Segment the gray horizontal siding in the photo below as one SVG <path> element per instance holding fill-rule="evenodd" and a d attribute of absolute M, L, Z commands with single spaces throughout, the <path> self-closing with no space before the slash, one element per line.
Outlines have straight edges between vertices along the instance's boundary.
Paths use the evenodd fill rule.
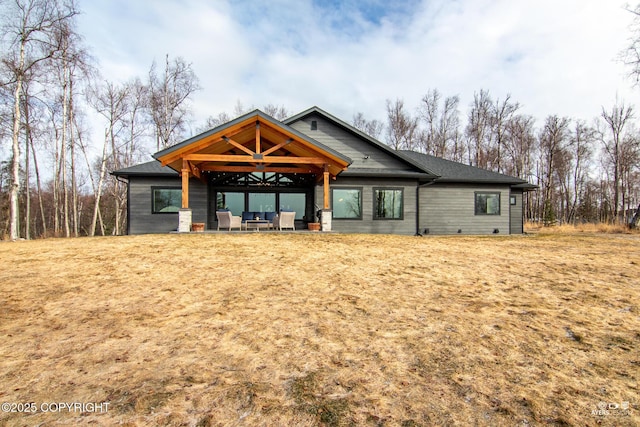
<path fill-rule="evenodd" d="M 178 225 L 178 213 L 152 214 L 152 187 L 181 187 L 181 178 L 149 177 L 132 177 L 129 180 L 129 234 L 165 233 L 176 230 Z M 207 186 L 197 179 L 191 179 L 189 185 L 189 200 L 193 222 L 206 222 L 207 212 Z"/>
<path fill-rule="evenodd" d="M 511 234 L 523 234 L 523 194 L 522 190 L 511 190 L 511 196 L 516 198 L 516 205 L 510 205 L 510 210 Z"/>
<path fill-rule="evenodd" d="M 362 219 L 332 219 L 332 230 L 347 233 L 399 234 L 412 235 L 416 233 L 416 194 L 417 182 L 412 180 L 347 178 L 338 178 L 330 183 L 330 188 L 351 188 L 355 187 L 362 188 L 362 206 L 363 214 Z M 402 220 L 373 220 L 374 187 L 403 188 L 403 202 L 404 212 Z M 323 185 L 317 185 L 315 193 L 316 205 L 321 208 L 323 203 Z"/>
<path fill-rule="evenodd" d="M 416 171 L 406 163 L 397 159 L 366 141 L 350 133 L 328 121 L 319 115 L 313 114 L 290 125 L 291 127 L 304 134 L 350 158 L 354 161 L 349 168 L 384 168 Z M 311 130 L 311 121 L 317 121 L 317 130 Z"/>
<path fill-rule="evenodd" d="M 510 186 L 489 185 L 435 184 L 420 189 L 420 228 L 421 232 L 427 227 L 430 234 L 457 234 L 460 229 L 462 234 L 492 234 L 495 228 L 499 229 L 500 234 L 508 234 L 510 230 L 509 219 L 510 215 L 509 202 Z M 500 215 L 475 215 L 475 191 L 500 192 Z"/>

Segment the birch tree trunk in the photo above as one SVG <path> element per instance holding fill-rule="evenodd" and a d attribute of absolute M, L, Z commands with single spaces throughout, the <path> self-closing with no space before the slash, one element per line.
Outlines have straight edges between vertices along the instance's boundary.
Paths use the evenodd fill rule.
<path fill-rule="evenodd" d="M 27 94 L 25 93 L 24 107 L 25 111 L 25 238 L 29 241 L 31 233 L 30 228 L 31 218 L 30 183 L 30 158 L 29 141 L 31 133 L 29 111 L 29 100 Z"/>
<path fill-rule="evenodd" d="M 95 202 L 94 209 L 90 231 L 90 236 L 94 236 L 99 212 L 99 207 L 103 184 L 106 170 L 107 156 L 107 152 L 108 138 L 109 133 L 108 129 L 105 133 L 100 169 L 99 179 L 95 195 Z M 104 228 L 103 233 L 104 235 Z"/>
<path fill-rule="evenodd" d="M 61 155 L 63 202 L 63 216 L 65 237 L 70 237 L 69 214 L 69 200 L 67 176 L 67 156 L 66 154 L 67 148 L 68 112 L 68 106 L 69 102 L 68 95 L 68 76 L 69 70 L 66 55 L 63 55 L 63 82 L 62 86 L 63 94 L 62 117 L 61 142 Z"/>
<path fill-rule="evenodd" d="M 41 181 L 40 176 L 38 162 L 35 148 L 31 134 L 30 135 L 29 143 L 31 147 L 31 151 L 33 158 L 35 174 L 36 174 L 36 179 L 39 205 L 41 216 L 43 235 L 47 236 L 47 226 L 43 200 L 42 195 Z"/>
<path fill-rule="evenodd" d="M 14 110 L 12 140 L 12 163 L 11 168 L 12 182 L 10 188 L 10 219 L 9 236 L 11 240 L 17 240 L 19 237 L 19 191 L 20 187 L 19 164 L 20 160 L 19 137 L 21 116 L 20 101 L 24 76 L 23 72 L 19 71 L 17 75 L 16 87 L 14 93 Z M 24 70 L 25 44 L 24 39 L 20 46 L 19 61 L 19 66 L 18 70 Z"/>
<path fill-rule="evenodd" d="M 69 86 L 70 84 L 69 97 L 69 138 L 70 148 L 71 176 L 72 204 L 72 213 L 73 235 L 78 238 L 79 229 L 78 200 L 78 194 L 76 174 L 75 155 L 75 143 L 73 133 L 74 114 L 73 93 L 73 79 L 70 79 Z"/>

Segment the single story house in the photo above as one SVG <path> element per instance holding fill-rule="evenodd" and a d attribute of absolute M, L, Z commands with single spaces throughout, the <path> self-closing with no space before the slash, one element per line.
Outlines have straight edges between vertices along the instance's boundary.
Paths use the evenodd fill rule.
<path fill-rule="evenodd" d="M 237 215 L 247 212 L 264 212 L 295 211 L 296 229 L 305 229 L 310 222 L 321 222 L 323 230 L 353 233 L 436 234 L 519 234 L 523 232 L 523 193 L 536 187 L 520 179 L 411 151 L 396 151 L 319 108 L 313 107 L 283 121 L 279 121 L 257 110 L 156 153 L 153 161 L 114 171 L 110 174 L 128 183 L 128 233 L 132 234 L 189 231 L 192 223 L 204 223 L 206 229 L 217 229 L 216 211 L 226 209 Z M 315 218 L 321 210 L 321 220 Z"/>

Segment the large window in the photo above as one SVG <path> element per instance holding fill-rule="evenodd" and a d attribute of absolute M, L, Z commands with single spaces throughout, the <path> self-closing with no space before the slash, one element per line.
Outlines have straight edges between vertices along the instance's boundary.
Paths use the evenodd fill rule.
<path fill-rule="evenodd" d="M 301 220 L 304 217 L 306 209 L 306 193 L 280 193 L 279 197 L 280 203 L 279 209 L 287 211 L 295 211 L 295 219 Z"/>
<path fill-rule="evenodd" d="M 403 189 L 399 188 L 374 188 L 374 219 L 396 219 L 400 220 L 403 219 Z"/>
<path fill-rule="evenodd" d="M 362 219 L 362 189 L 356 188 L 332 188 L 332 195 L 333 217 L 335 219 Z"/>
<path fill-rule="evenodd" d="M 182 190 L 178 187 L 152 187 L 152 213 L 176 213 L 181 209 L 182 195 Z"/>
<path fill-rule="evenodd" d="M 475 215 L 500 215 L 500 192 L 475 192 Z"/>
<path fill-rule="evenodd" d="M 245 194 L 241 192 L 217 192 L 217 209 L 228 209 L 234 215 L 240 215 L 244 211 L 245 201 Z"/>
<path fill-rule="evenodd" d="M 248 211 L 253 212 L 276 212 L 276 193 L 248 193 Z"/>

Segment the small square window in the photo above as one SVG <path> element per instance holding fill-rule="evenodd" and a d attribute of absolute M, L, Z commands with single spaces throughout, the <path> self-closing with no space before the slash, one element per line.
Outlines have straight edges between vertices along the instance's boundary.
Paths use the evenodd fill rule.
<path fill-rule="evenodd" d="M 515 205 L 517 204 L 517 200 L 516 196 L 510 196 L 510 205 Z"/>
<path fill-rule="evenodd" d="M 318 126 L 317 128 L 317 122 L 316 120 L 312 120 L 311 123 L 311 128 L 309 129 L 313 130 L 317 130 Z"/>

